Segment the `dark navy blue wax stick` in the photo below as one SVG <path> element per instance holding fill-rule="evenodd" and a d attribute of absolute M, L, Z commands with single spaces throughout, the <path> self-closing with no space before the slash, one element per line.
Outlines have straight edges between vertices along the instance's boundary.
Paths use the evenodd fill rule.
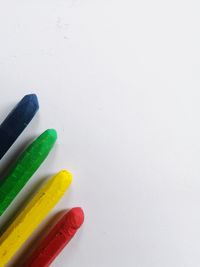
<path fill-rule="evenodd" d="M 38 100 L 36 95 L 34 94 L 25 95 L 22 99 L 16 106 L 9 114 L 0 126 L 0 159 L 3 157 L 16 140 L 30 122 L 38 110 L 39 108 Z"/>

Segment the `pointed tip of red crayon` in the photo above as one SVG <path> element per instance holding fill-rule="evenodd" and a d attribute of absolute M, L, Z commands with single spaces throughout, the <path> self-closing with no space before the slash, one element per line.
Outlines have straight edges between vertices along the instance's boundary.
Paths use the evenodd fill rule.
<path fill-rule="evenodd" d="M 84 213 L 82 209 L 83 208 L 77 207 L 76 208 L 72 208 L 67 214 L 67 220 L 71 227 L 75 228 L 76 229 L 80 228 L 81 224 L 82 225 L 84 221 Z"/>

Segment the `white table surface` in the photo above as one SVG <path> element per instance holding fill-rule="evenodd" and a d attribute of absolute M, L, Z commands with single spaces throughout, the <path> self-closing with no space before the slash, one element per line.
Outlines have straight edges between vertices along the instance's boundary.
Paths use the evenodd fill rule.
<path fill-rule="evenodd" d="M 1 229 L 26 200 L 40 179 L 44 177 L 48 177 L 65 167 L 73 173 L 74 179 L 70 190 L 47 219 L 45 223 L 60 210 L 76 206 L 83 206 L 86 218 L 84 226 L 52 266 L 61 267 L 200 267 L 200 88 L 200 36 L 199 32 L 200 18 L 199 14 L 200 4 L 197 0 L 142 1 L 126 0 L 64 0 L 4 1 L 0 0 L 0 117 L 1 121 L 20 98 L 27 93 L 36 92 L 40 101 L 40 111 L 31 124 L 0 163 L 1 173 L 23 146 L 47 128 L 57 128 L 59 138 L 56 146 L 49 157 L 1 219 L 0 224 Z M 31 241 L 29 240 L 17 256 L 23 255 Z"/>

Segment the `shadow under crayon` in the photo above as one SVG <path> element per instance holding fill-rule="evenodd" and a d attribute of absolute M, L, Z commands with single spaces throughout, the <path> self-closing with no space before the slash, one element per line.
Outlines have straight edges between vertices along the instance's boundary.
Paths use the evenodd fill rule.
<path fill-rule="evenodd" d="M 16 207 L 15 206 L 15 211 L 9 216 L 7 218 L 0 230 L 0 237 L 5 231 L 12 223 L 20 213 L 26 206 L 33 197 L 35 194 L 41 187 L 50 176 L 46 176 L 41 178 L 40 178 L 31 189 L 27 195 L 20 201 L 18 203 Z M 1 215 L 0 218 L 1 220 Z"/>
<path fill-rule="evenodd" d="M 24 209 L 37 192 L 43 185 L 52 175 L 52 174 L 41 177 L 39 180 L 38 180 L 28 193 L 23 199 L 24 200 L 19 201 L 13 212 L 10 216 L 8 216 L 5 222 L 1 228 L 0 231 L 0 236 L 4 233 L 9 226 L 13 223 L 16 218 Z M 16 257 L 17 262 L 17 264 L 15 260 L 13 265 L 12 261 L 12 259 L 10 264 L 7 265 L 11 267 L 13 266 L 18 267 L 20 267 L 19 262 L 23 259 L 26 254 L 27 256 L 27 251 L 25 251 L 21 257 L 19 252 L 19 256 Z M 31 242 L 30 248 L 35 244 L 36 240 L 33 243 Z M 38 240 L 41 236 L 41 235 L 40 233 L 38 236 Z M 52 225 L 50 222 L 50 226 Z M 15 257 L 14 255 L 13 259 Z"/>
<path fill-rule="evenodd" d="M 30 255 L 31 255 L 35 248 L 37 248 L 37 247 L 46 236 L 52 228 L 67 210 L 62 210 L 54 215 L 46 222 L 44 224 L 37 234 L 25 248 L 16 258 L 14 262 L 15 263 L 10 264 L 9 267 L 23 267 L 23 265 Z"/>

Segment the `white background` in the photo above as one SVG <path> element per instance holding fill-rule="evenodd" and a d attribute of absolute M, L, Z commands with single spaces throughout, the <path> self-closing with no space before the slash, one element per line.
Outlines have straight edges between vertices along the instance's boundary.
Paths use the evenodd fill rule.
<path fill-rule="evenodd" d="M 23 146 L 47 128 L 56 128 L 59 136 L 57 144 L 49 157 L 1 219 L 0 226 L 4 226 L 8 220 L 27 198 L 38 181 L 44 177 L 49 177 L 61 169 L 66 168 L 74 174 L 73 186 L 44 223 L 60 210 L 76 206 L 82 206 L 86 217 L 84 226 L 52 266 L 57 267 L 196 267 L 200 266 L 200 77 L 200 15 L 200 5 L 198 0 L 139 1 L 129 0 L 46 0 L 22 1 L 0 0 L 0 120 L 4 119 L 6 115 L 22 96 L 33 91 L 39 95 L 40 111 L 31 124 L 0 163 L 1 173 Z M 26 251 L 30 239 L 20 253 Z"/>

